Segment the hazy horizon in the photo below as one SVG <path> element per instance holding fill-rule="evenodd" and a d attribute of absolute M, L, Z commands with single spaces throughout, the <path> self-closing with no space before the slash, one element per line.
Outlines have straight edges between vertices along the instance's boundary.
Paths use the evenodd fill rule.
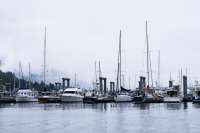
<path fill-rule="evenodd" d="M 199 16 L 199 1 L 176 0 L 172 1 L 168 0 L 161 1 L 157 0 L 150 1 L 146 0 L 137 1 L 133 0 L 122 1 L 118 0 L 103 0 L 99 1 L 89 0 L 59 0 L 55 1 L 45 0 L 32 0 L 28 1 L 24 0 L 9 0 L 5 1 L 1 1 L 0 10 L 0 58 L 4 62 L 0 69 L 7 71 L 11 71 L 18 70 L 18 64 L 21 60 L 24 74 L 28 73 L 28 63 L 31 63 L 31 73 L 42 74 L 44 31 L 44 26 L 47 25 L 47 67 L 48 71 L 47 76 L 48 81 L 57 80 L 63 76 L 71 78 L 73 83 L 74 74 L 77 73 L 79 82 L 85 82 L 85 86 L 91 85 L 94 78 L 94 62 L 100 60 L 103 76 L 107 77 L 109 81 L 115 81 L 116 77 L 119 31 L 122 30 L 122 55 L 123 71 L 126 78 L 126 86 L 130 77 L 132 89 L 137 83 L 138 77 L 146 74 L 145 55 L 146 40 L 145 37 L 145 21 L 148 20 L 148 29 L 153 75 L 153 79 L 157 81 L 158 59 L 158 52 L 160 49 L 161 57 L 161 85 L 166 86 L 168 82 L 171 73 L 174 80 L 178 81 L 179 72 L 182 67 L 184 75 L 187 68 L 189 79 L 192 81 L 200 79 L 200 73 L 199 69 L 200 63 L 197 59 L 200 58 L 199 50 L 200 48 L 200 37 L 198 37 L 200 33 Z"/>

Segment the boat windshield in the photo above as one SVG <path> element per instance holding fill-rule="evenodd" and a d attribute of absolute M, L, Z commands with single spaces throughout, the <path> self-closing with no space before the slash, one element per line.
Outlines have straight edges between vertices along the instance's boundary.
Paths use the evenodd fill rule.
<path fill-rule="evenodd" d="M 68 94 L 75 94 L 77 92 L 73 91 L 66 91 L 63 93 Z"/>
<path fill-rule="evenodd" d="M 177 91 L 168 91 L 167 94 L 168 96 L 173 97 L 178 95 Z"/>

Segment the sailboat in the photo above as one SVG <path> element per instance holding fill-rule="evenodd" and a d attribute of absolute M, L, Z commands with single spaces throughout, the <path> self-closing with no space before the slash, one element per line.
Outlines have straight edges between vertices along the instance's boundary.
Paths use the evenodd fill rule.
<path fill-rule="evenodd" d="M 44 92 L 41 93 L 43 94 L 38 97 L 38 102 L 41 103 L 54 103 L 59 102 L 61 101 L 59 96 L 55 93 L 47 92 L 45 91 L 46 83 L 46 25 L 45 27 L 44 42 L 44 50 L 43 57 L 44 55 L 43 60 L 44 58 L 43 62 L 44 60 L 43 64 L 44 62 L 43 67 L 44 67 L 43 70 L 44 68 L 43 72 L 43 76 L 44 88 Z"/>
<path fill-rule="evenodd" d="M 15 98 L 16 102 L 36 102 L 38 101 L 37 96 L 38 98 L 38 92 L 31 89 L 30 84 L 30 63 L 29 66 L 29 88 L 22 89 L 21 86 L 20 82 L 21 78 L 20 75 L 21 77 L 22 70 L 21 63 L 19 63 L 19 90 L 18 90 Z"/>
<path fill-rule="evenodd" d="M 115 96 L 114 97 L 114 101 L 117 102 L 131 102 L 132 100 L 132 96 L 129 95 L 128 91 L 124 91 L 123 92 L 124 88 L 121 83 L 122 83 L 121 77 L 122 79 L 121 66 L 122 66 L 121 61 L 122 61 L 121 56 L 121 31 L 120 29 L 119 42 L 119 48 L 118 59 L 118 63 L 117 78 L 117 92 Z"/>
<path fill-rule="evenodd" d="M 155 93 L 155 89 L 153 87 L 153 80 L 152 71 L 151 64 L 151 60 L 149 52 L 149 44 L 148 35 L 147 20 L 146 22 L 146 43 L 147 47 L 145 48 L 147 48 L 146 55 L 147 53 L 146 59 L 147 57 L 147 85 L 144 89 L 144 98 L 143 102 L 146 103 L 158 103 L 163 102 L 163 97 Z M 150 88 L 150 85 L 150 77 L 151 75 L 152 84 Z"/>

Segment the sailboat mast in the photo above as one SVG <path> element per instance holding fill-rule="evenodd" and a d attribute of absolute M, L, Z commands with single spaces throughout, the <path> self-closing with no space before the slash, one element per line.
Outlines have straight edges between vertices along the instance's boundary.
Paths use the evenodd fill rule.
<path fill-rule="evenodd" d="M 76 71 L 75 73 L 75 78 L 74 87 L 76 87 L 77 83 L 76 84 L 77 76 Z"/>
<path fill-rule="evenodd" d="M 20 73 L 21 69 L 21 62 L 19 62 L 19 88 L 18 89 L 22 88 L 21 87 L 21 81 L 20 83 L 21 77 L 21 71 Z"/>
<path fill-rule="evenodd" d="M 30 83 L 31 79 L 31 71 L 30 73 L 31 69 L 30 71 L 31 67 L 29 62 L 29 89 L 31 89 L 31 81 Z"/>
<path fill-rule="evenodd" d="M 102 75 L 101 68 L 100 60 L 99 63 L 99 79 Z"/>
<path fill-rule="evenodd" d="M 15 75 L 16 71 L 14 70 L 13 76 L 14 74 L 14 81 L 13 88 L 14 94 L 16 90 L 15 85 L 16 80 Z"/>
<path fill-rule="evenodd" d="M 44 49 L 43 53 L 44 51 L 43 55 L 44 53 L 43 58 L 43 62 L 44 60 L 43 64 L 44 62 L 43 67 L 44 67 L 43 70 L 44 68 L 43 73 L 43 77 L 44 87 L 45 89 L 46 79 L 46 25 L 45 27 L 44 40 Z"/>
<path fill-rule="evenodd" d="M 119 43 L 119 87 L 121 92 L 121 75 L 122 77 L 121 68 L 122 66 L 121 61 L 122 63 L 121 54 L 121 30 L 120 30 Z"/>
<path fill-rule="evenodd" d="M 146 23 L 146 40 L 147 50 L 146 48 L 147 52 L 147 58 L 146 56 L 147 60 L 147 84 L 149 88 L 149 47 L 148 34 L 147 27 L 148 29 L 147 24 L 147 20 Z"/>
<path fill-rule="evenodd" d="M 158 84 L 157 82 L 159 88 L 160 86 L 160 49 L 158 52 L 158 80 L 157 78 L 158 82 L 157 80 Z"/>
<path fill-rule="evenodd" d="M 117 73 L 117 86 L 116 90 L 118 93 L 121 89 L 120 90 L 121 86 L 121 31 L 120 29 L 119 40 L 119 45 L 118 58 L 118 62 L 117 66 L 118 64 Z"/>
<path fill-rule="evenodd" d="M 95 66 L 95 90 L 98 91 L 98 85 L 97 72 L 97 68 L 96 59 L 94 64 Z"/>

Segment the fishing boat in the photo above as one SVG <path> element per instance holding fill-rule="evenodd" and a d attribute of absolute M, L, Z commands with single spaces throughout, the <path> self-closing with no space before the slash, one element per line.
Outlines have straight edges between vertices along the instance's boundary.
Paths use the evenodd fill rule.
<path fill-rule="evenodd" d="M 195 87 L 195 89 L 193 93 L 193 97 L 192 102 L 195 103 L 200 103 L 200 87 Z"/>
<path fill-rule="evenodd" d="M 82 92 L 79 88 L 75 88 L 71 87 L 73 88 L 66 88 L 61 95 L 61 102 L 83 102 L 83 101 L 84 95 L 83 97 Z"/>
<path fill-rule="evenodd" d="M 115 96 L 114 97 L 114 101 L 117 102 L 131 102 L 133 98 L 134 97 L 130 96 L 128 91 L 121 91 L 124 90 L 128 90 L 124 88 L 121 83 L 122 83 L 122 79 L 121 81 L 122 76 L 121 67 L 122 69 L 122 65 L 121 61 L 122 63 L 121 52 L 121 31 L 120 29 L 119 41 L 119 45 L 118 60 L 118 64 L 117 79 L 117 92 Z"/>
<path fill-rule="evenodd" d="M 16 102 L 37 102 L 38 100 L 37 95 L 38 97 L 38 92 L 37 91 L 33 91 L 30 89 L 22 89 L 18 90 L 15 98 Z"/>
<path fill-rule="evenodd" d="M 60 95 L 59 97 L 57 93 L 45 92 L 44 92 L 39 96 L 38 97 L 38 102 L 41 103 L 56 103 L 61 102 L 61 100 Z"/>
<path fill-rule="evenodd" d="M 170 88 L 166 90 L 166 95 L 164 97 L 164 102 L 167 103 L 178 103 L 182 102 L 182 98 L 183 99 L 179 94 L 179 91 L 174 89 L 173 87 Z"/>

